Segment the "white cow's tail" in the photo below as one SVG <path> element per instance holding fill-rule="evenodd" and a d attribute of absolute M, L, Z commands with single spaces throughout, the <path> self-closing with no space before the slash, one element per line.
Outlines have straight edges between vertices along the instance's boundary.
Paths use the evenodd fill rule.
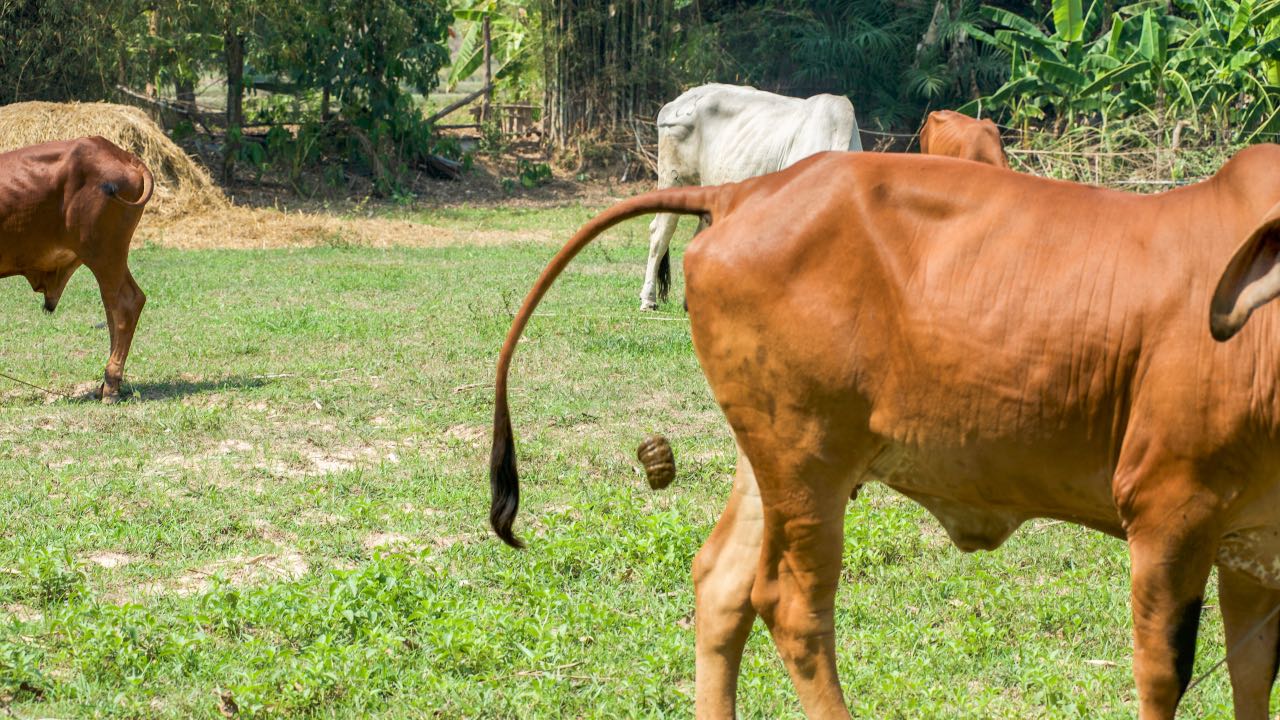
<path fill-rule="evenodd" d="M 659 262 L 656 279 L 657 285 L 657 295 L 660 302 L 665 304 L 668 299 L 671 280 L 670 247 L 669 244 Z"/>

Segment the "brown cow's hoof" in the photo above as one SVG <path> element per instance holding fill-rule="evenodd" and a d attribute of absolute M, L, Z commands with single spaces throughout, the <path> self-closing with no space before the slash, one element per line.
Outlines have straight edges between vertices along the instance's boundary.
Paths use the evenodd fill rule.
<path fill-rule="evenodd" d="M 637 449 L 637 456 L 644 468 L 650 487 L 656 490 L 665 488 L 673 482 L 675 475 L 675 464 L 673 452 L 667 440 L 662 435 L 650 435 L 644 439 Z"/>

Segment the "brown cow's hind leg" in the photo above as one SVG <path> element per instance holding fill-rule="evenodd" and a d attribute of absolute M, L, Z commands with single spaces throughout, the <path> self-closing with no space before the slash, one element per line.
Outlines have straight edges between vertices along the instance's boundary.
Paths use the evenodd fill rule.
<path fill-rule="evenodd" d="M 1141 516 L 1131 521 L 1128 528 L 1132 583 L 1131 600 L 1134 623 L 1134 674 L 1140 701 L 1139 720 L 1171 720 L 1192 675 L 1203 593 L 1216 551 L 1215 535 L 1205 518 L 1190 517 L 1194 509 L 1213 507 L 1204 498 L 1180 492 L 1174 482 L 1162 484 L 1163 497 L 1149 499 L 1152 507 Z"/>
<path fill-rule="evenodd" d="M 100 393 L 103 401 L 109 403 L 119 401 L 123 371 L 139 316 L 145 303 L 145 295 L 133 279 L 127 267 L 115 268 L 90 267 L 98 281 L 111 337 L 111 348 Z"/>
<path fill-rule="evenodd" d="M 1278 666 L 1277 654 L 1280 649 L 1280 618 L 1268 617 L 1280 602 L 1280 592 L 1266 589 L 1249 578 L 1228 568 L 1219 566 L 1220 603 L 1226 632 L 1226 644 L 1231 654 L 1228 660 L 1236 720 L 1266 720 L 1269 716 L 1270 695 Z"/>
<path fill-rule="evenodd" d="M 754 474 L 748 460 L 739 452 L 736 475 L 730 499 L 714 530 L 695 558 L 693 568 L 696 600 L 696 717 L 700 720 L 734 717 L 737 680 L 743 649 L 756 614 L 751 602 L 751 592 L 759 560 L 762 527 L 761 502 Z"/>
<path fill-rule="evenodd" d="M 834 628 L 834 600 L 841 569 L 844 513 L 853 485 L 852 478 L 838 477 L 829 465 L 821 465 L 794 443 L 776 443 L 776 447 L 764 448 L 757 437 L 753 447 L 745 447 L 755 469 L 763 503 L 764 517 L 760 564 L 752 593 L 752 603 L 768 626 L 777 649 L 787 667 L 806 715 L 811 718 L 848 718 L 837 674 Z"/>

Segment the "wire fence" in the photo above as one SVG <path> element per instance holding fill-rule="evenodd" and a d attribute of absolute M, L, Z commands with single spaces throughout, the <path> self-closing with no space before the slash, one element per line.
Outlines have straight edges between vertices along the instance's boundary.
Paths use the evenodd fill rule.
<path fill-rule="evenodd" d="M 1142 192 L 1154 192 L 1196 183 L 1208 179 L 1237 144 L 1227 147 L 1202 137 L 1193 143 L 1184 142 L 1184 135 L 1198 134 L 1199 128 L 1186 121 L 1141 134 L 1130 128 L 1127 141 L 1120 141 L 1106 128 L 1081 125 L 1076 132 L 1058 136 L 1048 131 L 1026 131 L 1021 128 L 994 123 L 1000 130 L 1011 165 L 1015 170 L 1045 177 Z M 860 127 L 859 134 L 876 140 L 868 149 L 875 151 L 914 152 L 919 151 L 919 132 L 898 132 Z M 644 118 L 632 125 L 633 157 L 652 173 L 656 172 L 656 130 L 652 119 Z M 1280 140 L 1280 133 L 1257 133 L 1249 137 L 1252 142 Z"/>
<path fill-rule="evenodd" d="M 1068 149 L 1023 147 L 1024 133 L 1019 129 L 996 124 L 1002 130 L 1011 166 L 1016 170 L 1046 177 L 1127 189 L 1156 191 L 1195 183 L 1208 178 L 1207 174 L 1182 172 L 1177 163 L 1178 149 L 1173 147 L 1149 147 L 1114 149 L 1072 148 Z M 872 150 L 910 152 L 918 150 L 919 133 L 894 132 L 859 128 L 862 134 L 885 140 L 875 144 Z"/>

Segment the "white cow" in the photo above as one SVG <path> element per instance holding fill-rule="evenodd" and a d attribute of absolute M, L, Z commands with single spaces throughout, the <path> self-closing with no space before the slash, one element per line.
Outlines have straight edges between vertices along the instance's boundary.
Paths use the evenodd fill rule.
<path fill-rule="evenodd" d="M 852 103 L 846 97 L 824 94 L 805 99 L 782 96 L 748 87 L 710 83 L 690 89 L 662 108 L 658 116 L 658 187 L 725 184 L 781 170 L 812 154 L 828 150 L 862 150 Z M 669 244 L 677 223 L 677 215 L 659 213 L 650 225 L 651 236 L 646 276 L 640 297 L 642 309 L 656 309 L 659 297 L 665 302 L 670 279 Z"/>

